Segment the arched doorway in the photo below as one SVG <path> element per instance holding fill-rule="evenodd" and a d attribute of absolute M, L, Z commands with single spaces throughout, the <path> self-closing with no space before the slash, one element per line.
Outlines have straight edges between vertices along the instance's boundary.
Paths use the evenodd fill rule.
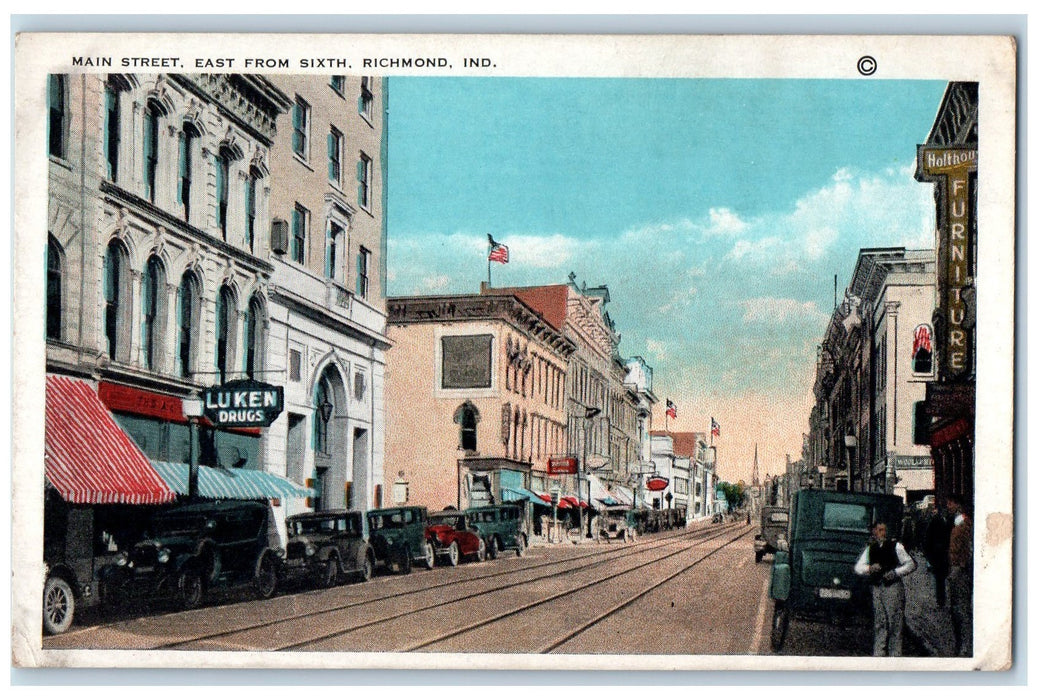
<path fill-rule="evenodd" d="M 314 455 L 313 485 L 316 493 L 313 503 L 316 510 L 350 507 L 348 492 L 352 478 L 349 462 L 347 395 L 342 375 L 335 365 L 329 365 L 321 373 L 314 386 L 313 394 L 312 435 L 312 444 Z"/>

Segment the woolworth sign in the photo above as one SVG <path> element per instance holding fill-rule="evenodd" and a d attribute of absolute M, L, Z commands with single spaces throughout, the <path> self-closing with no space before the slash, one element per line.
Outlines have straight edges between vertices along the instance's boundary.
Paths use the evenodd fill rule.
<path fill-rule="evenodd" d="M 215 425 L 223 427 L 269 427 L 282 411 L 284 403 L 283 387 L 246 379 L 233 381 L 206 389 L 203 394 L 203 414 Z"/>

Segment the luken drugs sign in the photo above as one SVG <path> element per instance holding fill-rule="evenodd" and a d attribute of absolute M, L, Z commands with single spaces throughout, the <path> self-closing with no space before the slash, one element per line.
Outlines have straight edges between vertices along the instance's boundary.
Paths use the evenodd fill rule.
<path fill-rule="evenodd" d="M 203 413 L 215 425 L 223 427 L 269 427 L 282 411 L 284 403 L 282 387 L 246 379 L 229 382 L 223 385 L 209 388 L 203 392 Z"/>

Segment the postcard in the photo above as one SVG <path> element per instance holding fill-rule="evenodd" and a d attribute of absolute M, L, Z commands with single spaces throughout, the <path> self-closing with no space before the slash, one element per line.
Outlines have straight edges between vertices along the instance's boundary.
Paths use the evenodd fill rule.
<path fill-rule="evenodd" d="M 24 667 L 750 670 L 1004 670 L 1013 666 L 1013 496 L 1016 47 L 1011 36 L 22 34 L 16 38 L 13 457 L 13 663 Z"/>

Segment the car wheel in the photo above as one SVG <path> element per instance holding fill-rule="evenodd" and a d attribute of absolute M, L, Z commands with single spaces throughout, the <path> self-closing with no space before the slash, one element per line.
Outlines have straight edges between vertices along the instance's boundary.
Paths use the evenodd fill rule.
<path fill-rule="evenodd" d="M 784 603 L 779 601 L 775 601 L 775 608 L 773 618 L 771 633 L 771 647 L 773 651 L 777 651 L 781 650 L 784 644 L 789 623 L 789 612 Z"/>
<path fill-rule="evenodd" d="M 492 560 L 497 558 L 498 552 L 498 546 L 496 536 L 492 536 L 489 540 L 487 544 L 487 557 Z"/>
<path fill-rule="evenodd" d="M 487 555 L 487 549 L 486 542 L 480 537 L 476 557 L 477 562 L 485 562 Z"/>
<path fill-rule="evenodd" d="M 335 586 L 338 582 L 340 574 L 340 569 L 337 557 L 331 555 L 326 561 L 324 566 L 321 571 L 320 581 L 321 587 L 328 588 Z"/>
<path fill-rule="evenodd" d="M 453 567 L 458 565 L 460 557 L 460 550 L 457 541 L 453 541 L 448 548 L 445 558 L 447 564 Z"/>
<path fill-rule="evenodd" d="M 264 556 L 260 563 L 255 580 L 255 588 L 260 598 L 267 599 L 273 597 L 276 592 L 278 583 L 278 573 L 274 562 L 270 556 Z"/>
<path fill-rule="evenodd" d="M 62 578 L 57 575 L 46 580 L 43 596 L 43 624 L 45 632 L 52 635 L 63 633 L 68 630 L 72 623 L 75 611 L 75 599 L 71 586 Z"/>
<path fill-rule="evenodd" d="M 517 557 L 523 557 L 525 553 L 526 547 L 526 543 L 525 536 L 521 534 L 516 536 L 516 549 L 515 549 Z"/>
<path fill-rule="evenodd" d="M 374 573 L 374 564 L 369 556 L 364 556 L 358 577 L 360 582 L 366 582 L 372 580 Z"/>
<path fill-rule="evenodd" d="M 423 560 L 422 562 L 426 569 L 432 570 L 435 565 L 435 550 L 431 542 L 425 541 L 423 545 Z"/>
<path fill-rule="evenodd" d="M 411 573 L 412 566 L 411 553 L 409 547 L 405 547 L 402 553 L 402 557 L 399 563 L 398 569 L 399 573 L 405 575 Z"/>
<path fill-rule="evenodd" d="M 178 578 L 177 586 L 180 604 L 183 609 L 193 609 L 199 607 L 204 599 L 205 589 L 203 580 L 200 573 L 196 567 L 191 566 L 182 571 Z"/>

